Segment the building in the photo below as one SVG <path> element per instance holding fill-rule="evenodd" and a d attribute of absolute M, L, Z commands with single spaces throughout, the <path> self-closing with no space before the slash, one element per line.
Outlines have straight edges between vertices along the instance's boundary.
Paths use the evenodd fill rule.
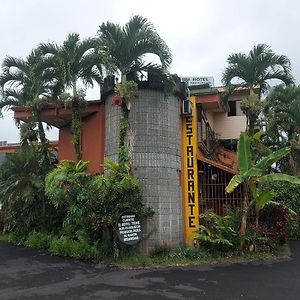
<path fill-rule="evenodd" d="M 148 76 L 148 81 L 139 82 L 139 99 L 133 102 L 130 110 L 129 117 L 134 142 L 132 146 L 132 162 L 135 173 L 141 183 L 146 204 L 154 209 L 155 213 L 154 218 L 146 222 L 146 232 L 151 233 L 144 243 L 145 249 L 150 249 L 159 244 L 177 245 L 183 241 L 192 244 L 199 220 L 199 214 L 208 209 L 213 209 L 222 214 L 226 205 L 236 206 L 240 204 L 242 193 L 240 189 L 229 195 L 225 195 L 225 187 L 233 175 L 237 174 L 236 167 L 236 157 L 232 141 L 238 138 L 241 131 L 246 129 L 246 118 L 241 111 L 240 102 L 248 93 L 248 89 L 239 88 L 229 98 L 230 111 L 226 110 L 221 98 L 225 88 L 206 87 L 190 87 L 191 97 L 186 103 L 186 85 L 177 79 L 175 95 L 168 96 L 164 95 L 162 83 L 152 76 Z M 114 93 L 114 77 L 107 77 L 104 82 L 101 101 L 89 101 L 86 107 L 81 110 L 83 125 L 81 138 L 82 152 L 82 159 L 90 161 L 89 173 L 103 173 L 102 165 L 106 156 L 114 160 L 117 158 L 119 135 L 119 124 L 121 113 L 120 107 L 111 104 Z M 59 129 L 58 154 L 58 160 L 74 159 L 75 155 L 71 141 L 71 111 L 63 107 L 50 107 L 42 112 L 41 120 Z M 25 121 L 31 116 L 22 108 L 15 108 L 15 119 Z M 184 103 L 190 106 L 191 111 L 183 112 L 182 108 Z"/>

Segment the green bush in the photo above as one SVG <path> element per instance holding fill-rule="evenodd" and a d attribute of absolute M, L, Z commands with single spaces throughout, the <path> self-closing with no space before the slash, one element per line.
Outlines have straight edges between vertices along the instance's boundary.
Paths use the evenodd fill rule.
<path fill-rule="evenodd" d="M 50 243 L 49 252 L 54 255 L 61 256 L 70 256 L 71 250 L 71 241 L 68 237 L 64 236 L 62 236 L 58 238 L 54 238 Z"/>
<path fill-rule="evenodd" d="M 241 242 L 242 237 L 239 235 L 239 231 L 241 216 L 242 212 L 240 208 L 231 209 L 227 208 L 227 215 L 221 216 L 214 212 L 210 210 L 200 215 L 200 223 L 199 230 L 197 235 L 197 239 L 200 245 L 219 251 L 226 251 L 224 252 L 240 250 Z"/>
<path fill-rule="evenodd" d="M 39 230 L 49 226 L 48 221 L 49 204 L 44 192 L 44 179 L 47 173 L 51 169 L 51 165 L 44 165 L 39 146 L 26 146 L 22 145 L 15 153 L 8 154 L 4 162 L 0 167 L 0 201 L 7 211 L 7 215 L 4 226 L 5 231 L 10 232 L 20 232 L 26 234 L 33 230 Z M 21 238 L 24 241 L 26 237 Z"/>
<path fill-rule="evenodd" d="M 266 188 L 272 191 L 276 195 L 273 200 L 282 204 L 286 206 L 295 212 L 299 218 L 300 214 L 300 186 L 286 182 L 274 182 L 261 188 Z M 300 228 L 299 219 L 291 215 L 288 224 L 289 234 L 290 238 L 295 239 L 300 239 Z"/>
<path fill-rule="evenodd" d="M 97 249 L 96 245 L 92 245 L 88 243 L 89 242 L 83 240 L 75 241 L 65 236 L 61 236 L 61 237 L 54 239 L 51 241 L 49 251 L 54 255 L 63 256 L 67 256 L 75 258 L 81 260 L 94 260 L 99 258 L 99 253 Z"/>
<path fill-rule="evenodd" d="M 19 245 L 24 245 L 27 238 L 27 234 L 25 232 L 17 231 L 19 232 L 14 232 L 9 234 L 8 241 L 14 244 Z"/>
<path fill-rule="evenodd" d="M 25 244 L 28 247 L 36 248 L 41 249 L 48 249 L 50 245 L 52 238 L 52 236 L 39 232 L 34 231 L 28 234 Z"/>
<path fill-rule="evenodd" d="M 87 166 L 87 162 L 80 162 L 76 164 L 71 161 L 64 161 L 58 167 L 48 174 L 45 185 L 46 195 L 50 198 L 50 202 L 60 211 L 64 211 L 64 220 L 61 234 L 73 240 L 78 240 L 77 234 L 80 230 L 85 232 L 87 241 L 102 241 L 110 246 L 109 253 L 112 253 L 113 247 L 112 241 L 116 239 L 114 225 L 120 214 L 127 210 L 130 210 L 144 217 L 151 215 L 151 210 L 146 208 L 143 202 L 141 188 L 137 178 L 130 173 L 128 165 L 124 164 L 118 164 L 111 161 L 107 160 L 105 166 L 107 172 L 103 175 L 99 175 L 91 176 L 85 172 Z M 77 244 L 78 248 L 83 247 Z M 104 235 L 105 231 L 108 235 Z M 106 237 L 108 241 L 104 241 Z M 106 252 L 107 249 L 102 248 Z"/>

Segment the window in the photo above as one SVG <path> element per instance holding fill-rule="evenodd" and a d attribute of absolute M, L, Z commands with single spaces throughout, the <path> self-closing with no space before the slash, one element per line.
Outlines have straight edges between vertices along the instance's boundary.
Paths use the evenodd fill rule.
<path fill-rule="evenodd" d="M 242 101 L 240 100 L 238 101 L 229 101 L 228 104 L 229 106 L 228 117 L 233 116 L 242 116 L 243 114 L 242 110 L 241 109 L 241 103 Z"/>
<path fill-rule="evenodd" d="M 229 106 L 228 116 L 236 116 L 236 102 L 234 101 L 230 101 L 228 102 Z"/>

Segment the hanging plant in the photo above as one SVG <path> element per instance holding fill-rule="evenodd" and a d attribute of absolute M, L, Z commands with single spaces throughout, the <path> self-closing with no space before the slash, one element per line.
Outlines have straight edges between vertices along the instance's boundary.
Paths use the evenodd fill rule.
<path fill-rule="evenodd" d="M 119 103 L 117 104 L 112 104 L 120 106 L 122 104 L 125 104 L 127 109 L 130 110 L 130 102 L 136 100 L 138 97 L 138 86 L 136 82 L 123 80 L 122 83 L 117 83 L 115 88 L 115 92 L 118 94 L 112 98 L 113 102 L 111 103 Z M 122 100 L 120 104 L 120 96 Z"/>
<path fill-rule="evenodd" d="M 112 99 L 112 105 L 117 106 L 121 106 L 124 100 L 124 99 L 123 97 L 119 95 L 115 95 Z"/>

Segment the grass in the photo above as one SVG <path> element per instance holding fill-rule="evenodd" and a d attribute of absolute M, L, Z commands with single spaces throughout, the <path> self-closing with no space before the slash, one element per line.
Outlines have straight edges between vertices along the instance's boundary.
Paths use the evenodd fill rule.
<path fill-rule="evenodd" d="M 196 260 L 190 259 L 184 259 L 184 258 L 176 260 L 170 260 L 166 258 L 152 258 L 146 255 L 139 254 L 139 255 L 132 257 L 124 258 L 113 262 L 118 266 L 123 269 L 142 268 L 154 268 L 176 266 L 201 265 L 202 264 L 213 264 L 236 263 L 266 260 L 270 260 L 278 257 L 273 254 L 265 254 L 261 253 L 259 254 L 254 254 L 242 256 L 220 257 L 210 258 L 206 258 Z"/>
<path fill-rule="evenodd" d="M 9 234 L 4 233 L 0 233 L 0 241 L 8 241 L 9 239 Z"/>
<path fill-rule="evenodd" d="M 225 253 L 209 252 L 207 251 L 185 246 L 180 246 L 176 248 L 160 247 L 156 248 L 151 254 L 144 254 L 136 249 L 133 249 L 129 252 L 121 253 L 118 259 L 105 259 L 104 262 L 109 265 L 115 265 L 123 269 L 150 268 L 154 268 L 176 266 L 201 265 L 202 264 L 220 264 L 241 263 L 257 261 L 263 261 L 272 260 L 285 257 L 290 256 L 291 252 L 288 244 L 285 244 L 278 247 L 277 251 L 273 253 L 264 252 L 260 253 L 254 252 L 249 252 L 243 255 L 234 253 Z M 10 234 L 0 233 L 0 241 L 5 241 L 14 242 Z"/>
<path fill-rule="evenodd" d="M 174 249 L 170 249 L 169 253 L 165 253 L 161 255 L 154 254 L 148 255 L 140 253 L 136 253 L 129 256 L 121 257 L 118 259 L 110 262 L 123 269 L 142 268 L 154 268 L 174 266 L 200 265 L 203 264 L 218 264 L 239 263 L 243 263 L 257 261 L 267 261 L 289 256 L 291 253 L 288 244 L 286 244 L 279 247 L 278 251 L 275 253 L 271 253 L 261 252 L 263 253 L 250 252 L 243 255 L 232 253 L 225 253 L 227 254 L 201 252 L 197 249 L 181 246 Z"/>

